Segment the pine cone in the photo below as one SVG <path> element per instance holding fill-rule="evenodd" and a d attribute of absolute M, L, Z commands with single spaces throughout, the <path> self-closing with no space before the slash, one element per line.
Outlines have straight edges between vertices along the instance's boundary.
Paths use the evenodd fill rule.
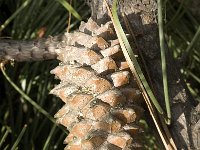
<path fill-rule="evenodd" d="M 60 84 L 55 87 L 50 93 L 60 97 L 65 104 L 55 115 L 58 123 L 66 127 L 70 132 L 64 142 L 68 144 L 65 149 L 68 150 L 120 150 L 137 149 L 142 148 L 142 144 L 141 139 L 143 135 L 141 133 L 141 127 L 137 124 L 144 110 L 139 106 L 141 102 L 141 94 L 124 58 L 111 21 L 105 24 L 100 26 L 90 18 L 87 23 L 81 23 L 78 32 L 71 33 L 67 33 L 65 39 L 58 47 L 59 47 L 56 51 L 58 58 L 61 62 L 55 69 L 50 72 L 61 80 Z"/>

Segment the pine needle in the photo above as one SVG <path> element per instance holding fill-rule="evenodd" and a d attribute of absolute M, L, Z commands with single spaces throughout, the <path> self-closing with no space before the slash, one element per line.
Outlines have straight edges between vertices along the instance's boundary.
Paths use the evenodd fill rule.
<path fill-rule="evenodd" d="M 166 122 L 169 126 L 171 122 L 171 112 L 169 98 L 168 85 L 167 76 L 167 72 L 166 57 L 165 52 L 166 54 L 165 48 L 164 33 L 163 29 L 163 25 L 162 8 L 162 0 L 157 0 L 158 6 L 158 19 L 159 35 L 160 42 L 161 56 L 162 72 L 163 79 L 164 95 L 165 104 L 167 113 L 167 117 Z"/>
<path fill-rule="evenodd" d="M 146 102 L 151 115 L 154 122 L 156 126 L 164 145 L 166 148 L 167 149 L 176 149 L 176 147 L 172 139 L 168 130 L 167 131 L 167 127 L 163 128 L 166 130 L 164 131 L 162 130 L 160 125 L 155 111 L 153 107 L 152 106 L 151 102 L 153 103 L 159 112 L 159 113 L 163 115 L 164 113 L 162 109 L 158 103 L 145 78 L 137 61 L 125 34 L 122 28 L 118 18 L 116 9 L 117 5 L 117 0 L 114 0 L 114 2 L 112 6 L 112 13 L 111 11 L 106 0 L 104 0 L 107 6 L 107 8 L 114 26 L 115 30 L 117 34 L 118 39 L 119 39 L 122 50 L 125 57 L 132 72 L 136 78 L 136 79 L 141 90 L 144 98 Z"/>
<path fill-rule="evenodd" d="M 20 93 L 22 97 L 26 100 L 32 105 L 41 113 L 44 115 L 51 121 L 55 124 L 56 124 L 55 120 L 52 116 L 51 117 L 47 111 L 46 111 L 39 105 L 33 100 L 25 93 L 14 83 L 6 73 L 4 69 L 5 68 L 1 66 L 1 70 L 4 76 L 7 80 L 13 87 L 16 91 Z"/>
<path fill-rule="evenodd" d="M 74 9 L 67 1 L 63 0 L 56 0 L 65 7 L 73 16 L 79 20 L 82 20 L 81 16 L 80 16 L 76 10 L 74 10 Z"/>
<path fill-rule="evenodd" d="M 27 128 L 27 125 L 24 125 L 24 126 L 16 140 L 11 149 L 12 150 L 16 150 L 18 145 L 22 138 Z"/>
<path fill-rule="evenodd" d="M 14 19 L 15 19 L 16 16 L 29 4 L 30 0 L 26 0 L 12 15 L 0 26 L 0 32 Z"/>

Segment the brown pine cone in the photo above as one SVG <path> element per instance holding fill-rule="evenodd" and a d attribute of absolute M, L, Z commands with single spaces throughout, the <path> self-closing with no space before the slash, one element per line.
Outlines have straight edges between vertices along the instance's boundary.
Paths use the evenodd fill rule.
<path fill-rule="evenodd" d="M 55 115 L 58 123 L 66 127 L 70 132 L 64 142 L 68 144 L 65 149 L 68 150 L 117 150 L 142 149 L 142 143 L 141 141 L 143 134 L 141 134 L 141 128 L 138 123 L 139 120 L 144 110 L 139 106 L 141 102 L 141 94 L 124 58 L 117 38 L 113 28 L 112 22 L 107 22 L 106 24 L 99 26 L 90 18 L 87 23 L 82 23 L 79 28 L 79 32 L 67 33 L 65 39 L 58 47 L 59 47 L 56 51 L 58 58 L 61 62 L 55 69 L 50 72 L 56 75 L 55 76 L 61 80 L 60 84 L 55 87 L 50 93 L 60 97 L 65 104 Z"/>

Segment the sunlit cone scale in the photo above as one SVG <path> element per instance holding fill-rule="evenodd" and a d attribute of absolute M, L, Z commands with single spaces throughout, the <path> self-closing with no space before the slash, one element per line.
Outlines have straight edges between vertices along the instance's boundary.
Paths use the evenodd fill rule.
<path fill-rule="evenodd" d="M 58 58 L 61 62 L 56 68 L 51 71 L 61 82 L 50 92 L 61 98 L 61 99 L 65 104 L 55 115 L 58 123 L 66 127 L 66 129 L 70 132 L 64 142 L 67 144 L 65 150 L 118 150 L 141 149 L 143 145 L 141 141 L 143 134 L 138 122 L 142 114 L 143 110 L 140 106 L 141 98 L 141 94 L 137 87 L 133 77 L 123 56 L 119 43 L 117 39 L 111 22 L 108 22 L 104 25 L 99 26 L 90 18 L 87 23 L 82 22 L 78 32 L 67 33 L 65 39 L 58 47 L 59 47 L 56 51 Z"/>

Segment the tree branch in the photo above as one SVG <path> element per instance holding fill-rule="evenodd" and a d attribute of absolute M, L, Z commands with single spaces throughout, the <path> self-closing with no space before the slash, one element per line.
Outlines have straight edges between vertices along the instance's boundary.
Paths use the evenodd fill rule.
<path fill-rule="evenodd" d="M 21 62 L 22 61 L 35 61 L 51 59 L 55 59 L 56 57 L 55 49 L 56 49 L 58 43 L 60 42 L 58 36 L 56 37 L 50 37 L 46 39 L 41 39 L 30 41 L 20 41 L 14 40 L 0 39 L 0 60 L 12 60 Z"/>

